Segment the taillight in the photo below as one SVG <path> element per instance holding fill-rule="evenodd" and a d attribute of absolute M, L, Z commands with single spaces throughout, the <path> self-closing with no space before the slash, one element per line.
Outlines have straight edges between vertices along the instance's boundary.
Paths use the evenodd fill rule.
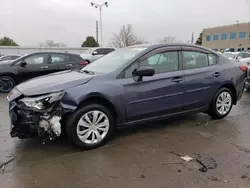
<path fill-rule="evenodd" d="M 247 66 L 245 65 L 240 65 L 240 67 L 239 67 L 243 72 L 247 72 Z"/>
<path fill-rule="evenodd" d="M 89 63 L 87 61 L 83 61 L 78 64 L 82 65 L 87 65 Z"/>

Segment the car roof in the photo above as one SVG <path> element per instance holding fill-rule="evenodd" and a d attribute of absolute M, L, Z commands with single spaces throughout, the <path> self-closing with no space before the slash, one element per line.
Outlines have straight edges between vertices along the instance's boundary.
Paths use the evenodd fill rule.
<path fill-rule="evenodd" d="M 6 55 L 1 56 L 3 57 L 10 56 L 22 56 L 19 54 L 10 54 Z"/>
<path fill-rule="evenodd" d="M 25 55 L 25 56 L 38 54 L 42 54 L 46 53 L 51 54 L 51 53 L 56 54 L 60 54 L 67 55 L 65 54 L 72 55 L 80 55 L 76 53 L 60 52 L 53 52 L 49 51 L 51 52 L 37 52 L 26 54 Z"/>
<path fill-rule="evenodd" d="M 198 45 L 183 43 L 156 43 L 150 44 L 150 43 L 148 44 L 141 44 L 137 45 L 129 46 L 129 48 L 136 48 L 134 47 L 142 48 L 153 49 L 163 47 L 179 46 L 186 47 L 193 47 L 202 49 L 210 51 L 214 53 L 216 52 L 212 50 L 213 49 L 208 48 Z"/>

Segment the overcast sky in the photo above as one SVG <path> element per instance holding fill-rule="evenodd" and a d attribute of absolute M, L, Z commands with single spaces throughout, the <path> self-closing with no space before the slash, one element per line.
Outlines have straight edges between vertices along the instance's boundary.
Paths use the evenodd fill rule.
<path fill-rule="evenodd" d="M 137 35 L 145 41 L 153 42 L 161 40 L 165 36 L 174 36 L 180 41 L 187 42 L 191 37 L 193 31 L 195 34 L 195 40 L 204 27 L 216 26 L 236 23 L 236 21 L 243 22 L 250 21 L 250 0 L 155 0 L 151 1 L 139 0 L 108 0 L 109 7 L 103 9 L 103 37 L 104 45 L 107 45 L 113 34 L 119 32 L 120 27 L 124 24 L 132 24 Z M 98 10 L 90 6 L 91 0 L 0 0 L 1 9 L 0 12 L 0 37 L 7 36 L 13 38 L 20 46 L 35 46 L 39 43 L 45 40 L 53 40 L 57 42 L 64 43 L 69 47 L 79 47 L 85 38 L 90 35 L 95 36 L 95 21 L 100 18 Z M 105 1 L 96 0 L 93 2 L 101 3 Z"/>

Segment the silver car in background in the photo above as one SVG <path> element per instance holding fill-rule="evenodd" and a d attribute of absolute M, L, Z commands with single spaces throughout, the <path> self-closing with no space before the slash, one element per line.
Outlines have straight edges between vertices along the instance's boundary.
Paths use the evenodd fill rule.
<path fill-rule="evenodd" d="M 80 54 L 81 57 L 89 63 L 90 63 L 100 58 L 105 55 L 106 55 L 111 52 L 115 50 L 114 48 L 106 48 L 98 47 L 96 48 L 90 48 L 82 53 L 83 54 Z"/>
<path fill-rule="evenodd" d="M 223 54 L 230 59 L 235 62 L 238 62 L 239 64 L 246 65 L 248 67 L 247 76 L 246 80 L 245 87 L 249 92 L 250 90 L 250 71 L 249 73 L 250 67 L 250 53 L 248 52 L 227 52 Z"/>
<path fill-rule="evenodd" d="M 0 57 L 0 62 L 3 61 L 9 61 L 14 60 L 20 57 L 21 57 L 21 55 L 15 54 L 8 54 L 10 55 L 5 55 Z"/>
<path fill-rule="evenodd" d="M 238 62 L 246 64 L 248 62 L 250 62 L 250 53 L 248 52 L 227 52 L 223 54 L 228 58 L 237 62 Z"/>

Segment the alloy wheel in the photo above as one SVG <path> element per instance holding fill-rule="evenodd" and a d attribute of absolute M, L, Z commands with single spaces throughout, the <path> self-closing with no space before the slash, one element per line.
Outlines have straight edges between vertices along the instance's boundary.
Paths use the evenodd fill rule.
<path fill-rule="evenodd" d="M 232 104 L 232 97 L 230 93 L 226 91 L 222 92 L 217 98 L 216 103 L 216 108 L 217 112 L 221 115 L 224 115 L 228 113 L 231 108 Z"/>
<path fill-rule="evenodd" d="M 7 77 L 0 77 L 0 91 L 3 92 L 7 92 L 11 91 L 11 90 L 14 86 L 14 84 L 12 80 Z"/>
<path fill-rule="evenodd" d="M 86 113 L 81 117 L 77 124 L 77 135 L 78 137 L 83 143 L 88 144 L 95 144 L 102 141 L 106 136 L 108 132 L 110 127 L 110 123 L 108 118 L 104 112 L 98 110 L 94 110 Z"/>

